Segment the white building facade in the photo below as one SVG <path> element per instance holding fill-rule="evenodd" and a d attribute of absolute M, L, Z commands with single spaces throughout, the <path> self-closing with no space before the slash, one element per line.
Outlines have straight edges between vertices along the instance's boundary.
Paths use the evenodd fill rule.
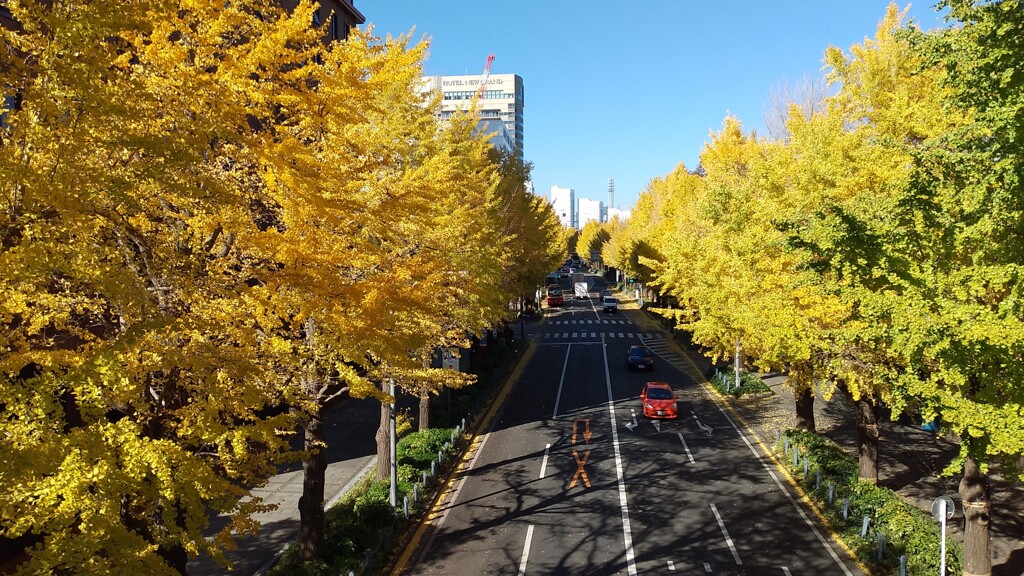
<path fill-rule="evenodd" d="M 586 198 L 580 198 L 578 202 L 578 228 L 582 229 L 586 224 L 593 221 L 599 223 L 603 222 L 602 216 L 604 207 L 604 203 L 599 200 L 594 200 Z"/>
<path fill-rule="evenodd" d="M 490 74 L 487 78 L 485 87 L 480 94 L 479 113 L 482 119 L 499 119 L 504 125 L 513 142 L 517 157 L 522 159 L 524 146 L 523 123 L 524 98 L 523 79 L 516 74 Z M 441 119 L 449 119 L 456 111 L 469 109 L 475 96 L 480 90 L 483 75 L 460 75 L 458 76 L 433 76 L 424 78 L 423 90 L 428 91 L 438 91 L 442 92 Z"/>
<path fill-rule="evenodd" d="M 631 210 L 624 210 L 616 208 L 610 207 L 607 210 L 606 221 L 610 221 L 617 217 L 621 220 L 628 220 L 631 215 Z"/>
<path fill-rule="evenodd" d="M 564 188 L 557 185 L 552 185 L 550 191 L 550 201 L 560 222 L 564 226 L 571 228 L 577 228 L 575 192 L 572 188 Z"/>

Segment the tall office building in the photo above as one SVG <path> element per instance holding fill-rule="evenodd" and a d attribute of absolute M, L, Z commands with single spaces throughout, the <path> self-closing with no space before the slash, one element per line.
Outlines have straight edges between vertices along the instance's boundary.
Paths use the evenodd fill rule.
<path fill-rule="evenodd" d="M 563 188 L 557 185 L 552 185 L 550 191 L 550 202 L 554 209 L 556 214 L 562 225 L 571 228 L 576 228 L 575 197 L 575 191 L 570 188 Z"/>
<path fill-rule="evenodd" d="M 581 230 L 588 222 L 595 221 L 599 223 L 603 222 L 604 204 L 602 201 L 585 198 L 578 199 L 578 226 Z"/>
<path fill-rule="evenodd" d="M 350 29 L 365 22 L 365 16 L 354 6 L 354 0 L 320 0 L 318 8 L 314 11 L 311 24 L 316 27 L 320 27 L 326 24 L 324 42 L 348 39 Z M 280 4 L 291 12 L 297 5 L 299 0 L 280 0 Z"/>
<path fill-rule="evenodd" d="M 490 74 L 487 79 L 485 88 L 482 92 L 479 102 L 479 113 L 482 119 L 497 118 L 503 122 L 514 143 L 517 158 L 523 159 L 524 140 L 523 135 L 523 119 L 524 99 L 523 78 L 514 74 Z M 440 91 L 443 95 L 441 106 L 441 119 L 448 119 L 455 111 L 468 109 L 479 89 L 483 75 L 462 75 L 460 76 L 432 76 L 424 79 L 424 90 Z"/>

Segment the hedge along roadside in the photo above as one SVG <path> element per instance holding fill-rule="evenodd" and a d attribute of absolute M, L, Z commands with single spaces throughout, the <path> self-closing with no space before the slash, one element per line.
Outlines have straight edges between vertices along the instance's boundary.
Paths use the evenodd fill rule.
<path fill-rule="evenodd" d="M 859 560 L 875 574 L 899 574 L 900 556 L 907 556 L 907 574 L 938 574 L 940 559 L 940 539 L 939 528 L 933 519 L 889 489 L 858 481 L 858 462 L 827 437 L 802 431 L 787 430 L 773 448 L 776 458 L 812 501 L 833 532 L 843 545 L 854 552 Z M 947 534 L 946 541 L 946 567 L 948 575 L 960 573 L 963 561 L 963 546 Z M 879 560 L 879 534 L 884 535 L 884 550 Z M 868 519 L 868 532 L 862 536 L 864 517 Z"/>

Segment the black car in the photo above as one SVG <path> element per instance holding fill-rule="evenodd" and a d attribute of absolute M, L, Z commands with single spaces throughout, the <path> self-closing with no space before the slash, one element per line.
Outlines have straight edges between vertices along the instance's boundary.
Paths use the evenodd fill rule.
<path fill-rule="evenodd" d="M 643 346 L 635 345 L 630 347 L 627 358 L 627 368 L 630 370 L 649 370 L 653 371 L 654 363 L 654 353 L 649 349 Z"/>

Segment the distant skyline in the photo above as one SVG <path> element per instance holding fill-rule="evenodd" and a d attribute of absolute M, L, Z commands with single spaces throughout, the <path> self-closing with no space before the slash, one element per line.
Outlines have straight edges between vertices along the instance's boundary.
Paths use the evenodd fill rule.
<path fill-rule="evenodd" d="M 694 170 L 710 132 L 720 130 L 727 115 L 737 116 L 747 131 L 765 132 L 763 117 L 773 92 L 822 75 L 824 49 L 833 44 L 849 54 L 849 47 L 873 36 L 889 2 L 879 0 L 706 2 L 679 0 L 646 0 L 632 4 L 607 0 L 495 3 L 452 0 L 431 3 L 418 0 L 356 1 L 377 36 L 412 34 L 414 42 L 429 36 L 431 44 L 424 69 L 426 75 L 481 74 L 488 54 L 496 54 L 491 74 L 517 74 L 523 78 L 525 94 L 524 121 L 524 158 L 533 164 L 534 191 L 547 197 L 552 185 L 575 189 L 576 197 L 606 201 L 609 176 L 615 180 L 615 207 L 630 209 L 651 179 L 665 176 L 681 163 Z M 908 17 L 926 30 L 945 25 L 932 1 L 912 4 Z"/>

